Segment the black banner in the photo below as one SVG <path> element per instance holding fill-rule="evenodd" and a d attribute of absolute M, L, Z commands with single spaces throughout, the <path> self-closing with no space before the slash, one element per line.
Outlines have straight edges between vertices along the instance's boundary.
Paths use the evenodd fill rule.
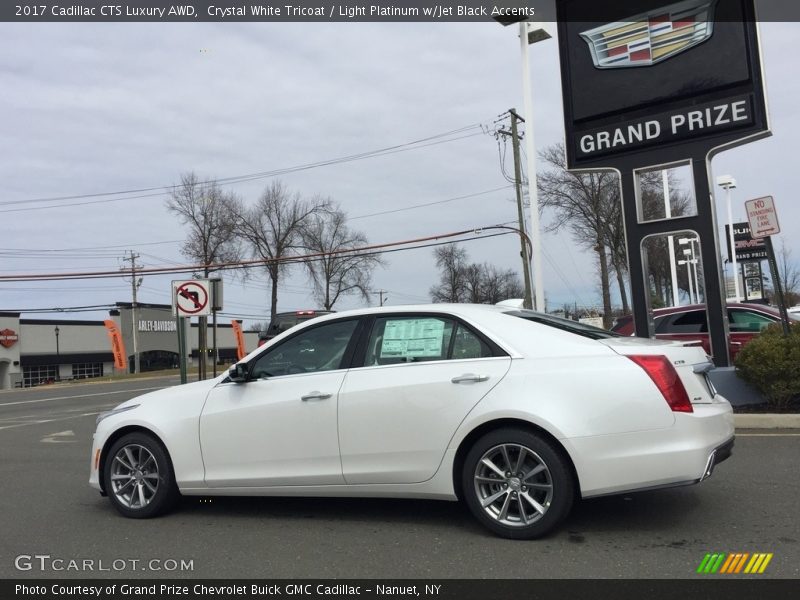
<path fill-rule="evenodd" d="M 524 19 L 548 22 L 556 21 L 554 2 L 533 0 L 445 0 L 437 2 L 398 0 L 296 0 L 292 1 L 226 0 L 196 0 L 170 2 L 165 0 L 130 0 L 124 3 L 105 0 L 68 0 L 64 2 L 18 0 L 0 3 L 0 21 L 50 22 L 54 21 L 181 22 L 192 21 L 335 22 L 339 21 L 384 22 L 475 22 L 496 20 L 507 25 Z M 760 0 L 758 21 L 800 21 L 800 3 L 784 0 Z M 627 16 L 619 13 L 619 2 L 593 2 L 568 18 L 572 20 L 604 22 Z M 723 5 L 732 0 L 714 0 Z"/>
<path fill-rule="evenodd" d="M 613 599 L 682 600 L 701 597 L 705 600 L 731 600 L 759 598 L 777 600 L 796 597 L 797 583 L 792 580 L 766 580 L 757 575 L 720 577 L 710 576 L 693 580 L 511 580 L 507 579 L 461 580 L 211 580 L 56 580 L 0 581 L 0 596 L 6 600 L 32 599 L 45 600 L 171 600 L 215 598 L 246 600 L 263 600 L 267 598 L 299 598 L 303 600 L 364 599 L 397 600 L 403 598 L 420 598 L 424 600 L 491 600 L 521 598 L 528 600 L 573 600 L 603 598 Z"/>

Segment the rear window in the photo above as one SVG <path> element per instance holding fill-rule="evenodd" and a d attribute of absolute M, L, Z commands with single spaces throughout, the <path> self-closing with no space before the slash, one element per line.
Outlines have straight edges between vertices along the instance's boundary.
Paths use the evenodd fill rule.
<path fill-rule="evenodd" d="M 590 325 L 581 323 L 567 319 L 544 314 L 535 311 L 527 310 L 517 310 L 504 313 L 506 314 L 558 329 L 584 337 L 595 340 L 621 337 L 620 334 Z"/>

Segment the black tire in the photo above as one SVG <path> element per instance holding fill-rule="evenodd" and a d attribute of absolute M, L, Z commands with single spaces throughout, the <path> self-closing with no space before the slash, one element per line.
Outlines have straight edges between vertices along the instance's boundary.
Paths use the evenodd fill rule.
<path fill-rule="evenodd" d="M 570 467 L 561 450 L 541 435 L 519 428 L 502 428 L 487 433 L 474 444 L 466 456 L 461 476 L 462 497 L 478 521 L 497 535 L 511 539 L 531 539 L 544 536 L 558 526 L 569 513 L 573 504 L 575 484 Z M 483 461 L 484 457 L 495 466 L 491 468 Z"/>
<path fill-rule="evenodd" d="M 109 450 L 104 463 L 104 488 L 112 504 L 119 513 L 128 518 L 151 518 L 164 513 L 174 507 L 180 497 L 171 461 L 165 448 L 154 436 L 143 432 L 135 432 L 123 436 L 114 443 Z M 120 454 L 121 460 L 115 459 Z"/>

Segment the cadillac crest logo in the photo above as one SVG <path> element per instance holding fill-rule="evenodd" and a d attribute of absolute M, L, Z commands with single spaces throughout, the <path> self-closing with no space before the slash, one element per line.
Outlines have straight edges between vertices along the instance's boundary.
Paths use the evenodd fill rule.
<path fill-rule="evenodd" d="M 15 331 L 8 329 L 0 330 L 0 345 L 6 348 L 9 348 L 15 344 L 19 340 L 19 336 Z"/>
<path fill-rule="evenodd" d="M 717 0 L 687 0 L 652 11 L 631 17 L 625 20 L 601 26 L 580 34 L 588 44 L 595 67 L 603 69 L 629 67 L 648 66 L 661 62 L 709 39 L 713 31 L 713 10 Z"/>

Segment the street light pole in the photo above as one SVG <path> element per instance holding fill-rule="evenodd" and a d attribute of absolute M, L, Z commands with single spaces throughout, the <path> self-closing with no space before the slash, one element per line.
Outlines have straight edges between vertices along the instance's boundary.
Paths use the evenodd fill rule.
<path fill-rule="evenodd" d="M 552 37 L 541 27 L 532 29 L 527 21 L 520 21 L 519 29 L 521 53 L 523 88 L 523 99 L 526 122 L 525 138 L 527 161 L 529 206 L 530 214 L 530 236 L 532 243 L 534 282 L 534 288 L 533 309 L 542 312 L 546 311 L 542 267 L 542 254 L 538 196 L 536 173 L 536 157 L 534 139 L 534 118 L 529 63 L 528 45 Z"/>
<path fill-rule="evenodd" d="M 668 235 L 668 246 L 671 280 L 671 285 L 673 301 L 673 306 L 680 306 L 675 254 L 674 235 Z M 671 218 L 671 207 L 668 174 L 668 170 L 662 170 L 662 183 L 664 199 L 665 215 L 667 219 Z"/>
<path fill-rule="evenodd" d="M 739 281 L 739 277 L 734 238 L 734 224 L 732 215 L 731 190 L 736 188 L 736 180 L 729 175 L 724 175 L 717 178 L 717 184 L 726 190 L 727 208 L 727 212 L 729 228 L 729 240 L 731 251 L 731 260 L 733 275 L 735 295 L 735 300 L 738 304 L 741 300 Z"/>
<path fill-rule="evenodd" d="M 691 305 L 695 303 L 694 297 L 693 280 L 691 269 L 690 261 L 687 257 L 687 260 L 682 260 L 678 261 L 678 265 L 682 265 L 686 264 L 687 270 L 687 276 L 689 288 L 689 301 Z"/>
<path fill-rule="evenodd" d="M 690 250 L 684 250 L 684 255 L 691 256 L 692 269 L 694 276 L 694 285 L 696 298 L 698 303 L 700 302 L 700 291 L 698 271 L 697 267 L 698 263 L 697 255 L 699 254 L 699 240 L 694 237 L 690 238 L 682 238 L 678 240 L 679 244 L 682 245 L 690 244 Z M 694 245 L 696 243 L 698 243 L 698 251 L 696 255 Z"/>
<path fill-rule="evenodd" d="M 57 362 L 56 367 L 56 381 L 60 381 L 60 355 L 59 338 L 60 330 L 57 324 L 54 329 L 56 345 Z"/>

